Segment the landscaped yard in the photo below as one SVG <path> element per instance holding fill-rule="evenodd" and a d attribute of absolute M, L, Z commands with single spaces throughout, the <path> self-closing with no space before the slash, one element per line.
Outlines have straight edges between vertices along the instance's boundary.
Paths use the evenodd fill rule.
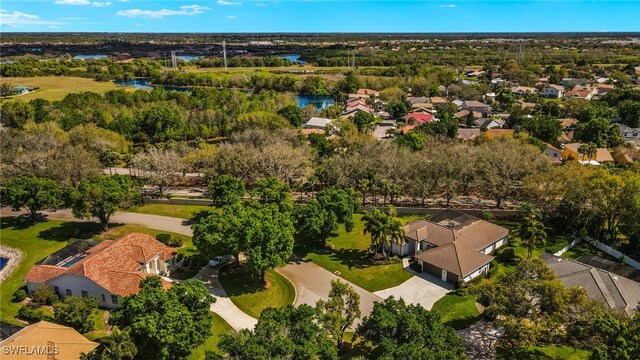
<path fill-rule="evenodd" d="M 105 311 L 100 309 L 94 309 L 93 313 L 92 313 L 91 317 L 94 323 L 94 328 L 91 332 L 84 334 L 88 339 L 93 340 L 103 337 L 107 335 L 105 331 L 104 322 L 104 315 Z"/>
<path fill-rule="evenodd" d="M 586 350 L 578 349 L 572 347 L 566 346 L 557 346 L 549 345 L 551 346 L 537 347 L 533 347 L 532 350 L 536 352 L 544 355 L 550 359 L 565 360 L 585 360 L 589 358 L 590 352 Z"/>
<path fill-rule="evenodd" d="M 480 319 L 480 314 L 476 305 L 476 298 L 472 295 L 459 296 L 453 292 L 446 295 L 435 303 L 432 310 L 440 313 L 444 324 L 449 325 L 456 329 L 462 329 L 467 327 L 476 322 Z"/>
<path fill-rule="evenodd" d="M 124 211 L 130 212 L 146 214 L 159 215 L 187 219 L 191 219 L 195 216 L 200 217 L 205 216 L 215 210 L 214 208 L 209 206 L 187 205 L 161 204 L 145 204 L 141 206 L 135 206 L 127 209 Z"/>
<path fill-rule="evenodd" d="M 11 275 L 0 284 L 0 306 L 1 320 L 13 323 L 20 324 L 15 318 L 20 307 L 17 303 L 12 302 L 13 294 L 24 285 L 23 278 L 34 264 L 73 241 L 77 239 L 95 238 L 100 240 L 107 239 L 117 239 L 130 232 L 140 232 L 149 234 L 153 236 L 164 232 L 133 225 L 113 226 L 106 232 L 102 233 L 100 225 L 92 222 L 68 222 L 51 220 L 34 224 L 27 220 L 16 217 L 2 217 L 0 221 L 0 226 L 3 245 L 20 250 L 23 255 L 23 259 L 14 270 Z M 179 252 L 190 253 L 193 249 L 190 237 L 177 234 L 172 235 L 183 239 L 184 245 Z"/>
<path fill-rule="evenodd" d="M 258 318 L 263 309 L 270 307 L 281 307 L 293 303 L 295 299 L 295 290 L 292 284 L 283 276 L 272 270 L 267 271 L 266 276 L 268 288 L 265 289 L 263 285 L 259 283 L 259 278 L 251 275 L 246 267 L 242 266 L 239 268 L 234 265 L 224 266 L 220 271 L 219 278 L 222 286 L 234 304 L 241 310 L 252 317 Z"/>
<path fill-rule="evenodd" d="M 302 243 L 302 240 L 298 240 L 295 251 L 299 255 L 312 260 L 317 264 L 333 272 L 339 272 L 340 276 L 372 292 L 396 286 L 411 278 L 411 274 L 404 270 L 401 262 L 385 265 L 374 265 L 366 258 L 371 242 L 370 236 L 363 233 L 364 224 L 361 220 L 362 214 L 354 214 L 355 228 L 350 232 L 346 232 L 343 224 L 341 225 L 335 235 L 328 240 L 334 247 L 326 252 L 320 253 L 311 245 Z M 419 218 L 422 216 L 406 216 L 401 218 L 405 223 Z"/>
<path fill-rule="evenodd" d="M 200 360 L 205 358 L 205 352 L 210 351 L 222 355 L 217 346 L 221 335 L 226 334 L 230 334 L 234 332 L 233 328 L 223 319 L 217 314 L 212 312 L 211 314 L 213 321 L 211 326 L 211 330 L 212 334 L 205 342 L 205 343 L 194 349 L 188 358 L 188 360 Z"/>

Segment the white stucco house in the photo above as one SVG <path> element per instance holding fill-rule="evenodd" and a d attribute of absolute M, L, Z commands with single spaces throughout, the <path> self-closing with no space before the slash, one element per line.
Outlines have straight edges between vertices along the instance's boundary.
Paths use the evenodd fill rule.
<path fill-rule="evenodd" d="M 542 92 L 542 96 L 548 98 L 561 98 L 565 95 L 565 90 L 563 86 L 557 85 L 549 85 L 545 87 L 544 88 Z"/>
<path fill-rule="evenodd" d="M 42 264 L 33 266 L 24 278 L 29 295 L 43 285 L 50 285 L 61 298 L 74 295 L 95 297 L 102 307 L 115 308 L 119 306 L 123 297 L 138 293 L 140 281 L 149 276 L 158 275 L 167 275 L 179 265 L 175 260 L 176 249 L 167 246 L 147 234 L 132 233 L 114 241 L 105 240 L 85 251 L 73 255 L 53 265 Z M 164 286 L 168 288 L 170 284 L 163 280 Z"/>

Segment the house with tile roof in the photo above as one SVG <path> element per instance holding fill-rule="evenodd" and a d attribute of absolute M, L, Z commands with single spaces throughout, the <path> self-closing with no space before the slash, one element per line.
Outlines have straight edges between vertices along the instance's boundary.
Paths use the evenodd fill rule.
<path fill-rule="evenodd" d="M 3 360 L 76 360 L 80 359 L 83 353 L 88 353 L 97 347 L 99 344 L 89 340 L 72 328 L 44 321 L 27 326 L 1 342 L 0 343 L 0 352 Z"/>
<path fill-rule="evenodd" d="M 545 253 L 540 257 L 555 274 L 556 278 L 562 281 L 566 287 L 579 287 L 584 289 L 589 297 L 601 303 L 611 309 L 616 309 L 624 312 L 631 317 L 640 305 L 640 283 L 616 274 L 582 263 L 550 254 Z"/>
<path fill-rule="evenodd" d="M 433 121 L 434 118 L 432 114 L 428 113 L 408 113 L 404 118 L 405 122 L 409 124 L 412 124 L 412 122 L 418 124 L 428 123 L 432 121 Z"/>
<path fill-rule="evenodd" d="M 399 256 L 409 256 L 413 257 L 420 271 L 429 273 L 440 278 L 445 281 L 455 284 L 461 281 L 466 282 L 487 272 L 493 258 L 492 253 L 497 249 L 506 244 L 509 231 L 505 228 L 458 211 L 450 210 L 443 210 L 434 214 L 427 220 L 416 220 L 405 225 L 405 237 L 402 243 L 392 243 L 391 251 Z"/>
<path fill-rule="evenodd" d="M 160 275 L 168 275 L 179 266 L 175 258 L 177 250 L 167 246 L 149 235 L 138 233 L 131 233 L 115 241 L 105 240 L 87 250 L 59 262 L 54 265 L 44 264 L 34 265 L 24 278 L 29 295 L 43 285 L 50 285 L 61 298 L 74 295 L 89 296 L 96 297 L 102 307 L 115 308 L 119 306 L 123 297 L 138 293 L 140 281 L 149 276 Z M 163 280 L 163 283 L 167 289 L 171 284 Z"/>
<path fill-rule="evenodd" d="M 597 148 L 595 153 L 590 157 L 586 154 L 581 154 L 579 150 L 582 145 L 581 143 L 571 143 L 567 144 L 564 144 L 562 152 L 562 160 L 576 160 L 582 164 L 599 165 L 606 162 L 615 162 L 610 152 L 605 148 Z"/>

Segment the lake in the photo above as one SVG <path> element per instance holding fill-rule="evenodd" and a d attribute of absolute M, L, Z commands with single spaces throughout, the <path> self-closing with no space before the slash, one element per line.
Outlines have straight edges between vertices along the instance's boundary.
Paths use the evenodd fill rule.
<path fill-rule="evenodd" d="M 312 104 L 319 110 L 326 108 L 331 105 L 335 104 L 335 100 L 330 96 L 299 95 L 297 95 L 298 106 L 302 108 L 308 104 Z M 151 84 L 149 78 L 137 78 L 126 81 L 115 81 L 116 86 L 127 86 L 142 89 L 151 90 L 158 86 Z M 166 91 L 171 91 L 192 92 L 192 87 L 185 87 L 166 85 L 161 85 Z"/>
<path fill-rule="evenodd" d="M 108 55 L 101 54 L 89 55 L 84 54 L 74 55 L 73 59 L 79 59 L 83 60 L 88 59 L 99 59 L 108 57 Z"/>
<path fill-rule="evenodd" d="M 177 55 L 176 58 L 179 59 L 189 62 L 189 61 L 198 60 L 204 57 L 202 56 L 182 55 Z"/>
<path fill-rule="evenodd" d="M 281 58 L 290 60 L 291 61 L 295 63 L 302 64 L 306 64 L 306 62 L 302 60 L 299 60 L 299 59 L 301 55 L 283 55 L 285 56 L 280 56 Z"/>
<path fill-rule="evenodd" d="M 298 95 L 297 98 L 298 102 L 298 106 L 302 108 L 308 104 L 312 104 L 319 110 L 326 108 L 333 104 L 335 104 L 335 100 L 330 96 L 306 95 Z"/>

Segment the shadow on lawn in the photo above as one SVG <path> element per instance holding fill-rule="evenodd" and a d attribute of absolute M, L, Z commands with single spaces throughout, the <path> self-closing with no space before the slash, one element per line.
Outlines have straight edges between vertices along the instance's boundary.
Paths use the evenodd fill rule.
<path fill-rule="evenodd" d="M 90 239 L 102 233 L 102 227 L 100 224 L 92 222 L 65 222 L 58 226 L 41 231 L 38 235 L 41 238 L 45 240 L 62 241 L 68 241 L 74 239 Z"/>
<path fill-rule="evenodd" d="M 259 277 L 250 272 L 246 266 L 236 266 L 234 263 L 223 267 L 219 273 L 219 279 L 226 293 L 230 297 L 260 292 L 266 290 L 265 284 L 260 283 Z"/>
<path fill-rule="evenodd" d="M 367 250 L 355 249 L 347 249 L 344 248 L 336 250 L 330 250 L 329 255 L 331 259 L 336 261 L 346 266 L 350 269 L 354 268 L 358 269 L 362 269 L 367 268 L 373 265 L 369 259 L 367 258 L 369 255 Z"/>
<path fill-rule="evenodd" d="M 0 218 L 0 229 L 25 230 L 40 223 L 47 221 L 47 218 L 41 214 L 38 214 L 35 222 L 33 222 L 29 216 L 25 214 L 26 215 L 20 215 L 8 217 L 4 217 Z"/>

